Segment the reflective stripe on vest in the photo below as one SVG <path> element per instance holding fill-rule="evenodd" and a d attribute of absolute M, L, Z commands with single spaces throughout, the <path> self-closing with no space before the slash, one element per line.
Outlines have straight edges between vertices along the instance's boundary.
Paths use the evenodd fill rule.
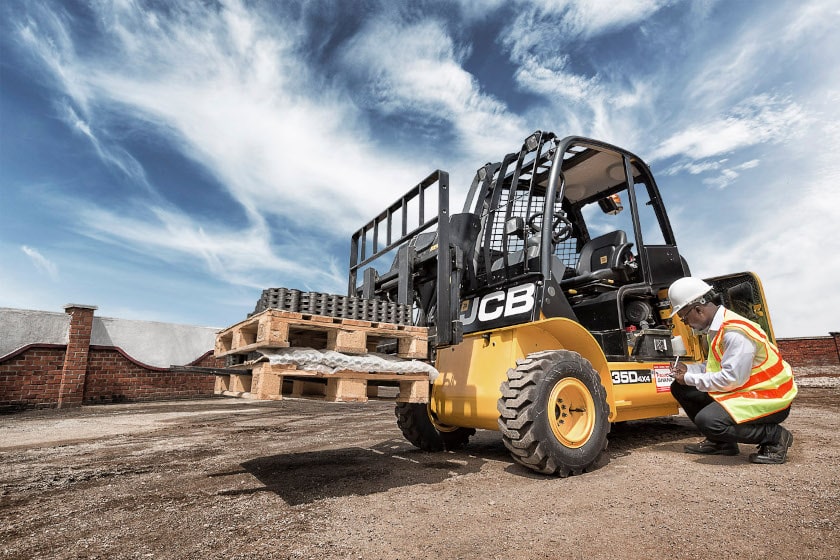
<path fill-rule="evenodd" d="M 710 372 L 719 372 L 724 351 L 723 346 L 724 331 L 735 330 L 748 337 L 757 347 L 749 378 L 745 384 L 735 390 L 726 392 L 710 392 L 709 395 L 722 405 L 737 423 L 741 423 L 763 417 L 787 408 L 797 394 L 797 389 L 790 366 L 782 359 L 777 347 L 771 343 L 760 326 L 736 313 L 724 308 L 723 323 L 710 345 L 706 369 Z"/>

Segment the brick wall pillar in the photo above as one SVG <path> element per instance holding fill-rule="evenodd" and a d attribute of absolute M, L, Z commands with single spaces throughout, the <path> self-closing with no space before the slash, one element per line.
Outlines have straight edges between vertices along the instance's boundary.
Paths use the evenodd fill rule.
<path fill-rule="evenodd" d="M 835 346 L 835 350 L 837 351 L 837 362 L 840 363 L 840 332 L 830 332 L 829 335 L 833 337 Z"/>
<path fill-rule="evenodd" d="M 57 404 L 59 408 L 69 406 L 79 406 L 83 403 L 85 379 L 88 363 L 88 357 L 94 313 L 96 306 L 69 304 L 65 306 L 65 310 L 70 316 L 68 339 Z"/>

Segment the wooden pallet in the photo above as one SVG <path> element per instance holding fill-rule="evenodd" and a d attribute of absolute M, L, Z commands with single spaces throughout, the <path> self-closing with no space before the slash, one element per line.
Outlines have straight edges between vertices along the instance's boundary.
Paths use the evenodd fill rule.
<path fill-rule="evenodd" d="M 344 353 L 361 354 L 376 350 L 377 344 L 397 340 L 397 356 L 410 359 L 426 359 L 428 352 L 428 328 L 304 314 L 274 309 L 268 309 L 220 332 L 216 337 L 215 357 L 237 354 L 246 354 L 256 350 L 291 347 L 309 347 L 321 350 L 325 349 Z"/>
<path fill-rule="evenodd" d="M 220 395 L 241 397 L 250 395 L 253 377 L 250 371 L 244 370 L 240 373 L 216 373 L 214 393 Z"/>
<path fill-rule="evenodd" d="M 426 403 L 429 398 L 429 375 L 425 373 L 368 373 L 348 371 L 341 371 L 331 374 L 297 369 L 293 366 L 260 362 L 250 366 L 250 372 L 243 369 L 242 373 L 218 374 L 216 378 L 216 394 L 231 396 L 245 396 L 266 400 L 281 400 L 283 396 L 296 397 L 315 397 L 330 402 L 366 402 L 369 397 L 382 397 L 380 387 L 398 387 L 397 402 Z"/>

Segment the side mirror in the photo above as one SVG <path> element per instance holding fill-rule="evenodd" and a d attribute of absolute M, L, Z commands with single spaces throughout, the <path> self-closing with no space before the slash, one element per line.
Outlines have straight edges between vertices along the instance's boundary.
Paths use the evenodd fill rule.
<path fill-rule="evenodd" d="M 507 220 L 505 224 L 504 233 L 507 236 L 514 235 L 520 239 L 524 240 L 525 236 L 525 228 L 524 219 L 520 216 L 515 216 Z"/>
<path fill-rule="evenodd" d="M 602 211 L 607 214 L 614 215 L 618 214 L 624 209 L 619 194 L 616 193 L 599 200 L 598 203 Z"/>

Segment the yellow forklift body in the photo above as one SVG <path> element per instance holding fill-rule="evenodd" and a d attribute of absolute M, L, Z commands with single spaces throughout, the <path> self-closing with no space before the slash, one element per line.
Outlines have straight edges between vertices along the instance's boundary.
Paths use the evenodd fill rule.
<path fill-rule="evenodd" d="M 506 370 L 516 366 L 516 361 L 531 353 L 546 350 L 564 349 L 575 351 L 588 360 L 599 373 L 607 394 L 607 402 L 610 406 L 610 421 L 614 422 L 677 414 L 679 408 L 670 394 L 668 374 L 669 364 L 667 360 L 652 362 L 608 362 L 596 341 L 589 332 L 576 322 L 563 318 L 550 318 L 531 323 L 468 335 L 460 345 L 439 350 L 436 366 L 440 373 L 432 388 L 430 402 L 430 410 L 439 426 L 454 426 L 498 430 L 498 401 L 501 395 L 500 386 L 507 379 Z"/>
<path fill-rule="evenodd" d="M 611 409 L 610 422 L 618 422 L 678 414 L 678 405 L 671 395 L 670 390 L 672 379 L 669 374 L 671 365 L 668 360 L 650 362 L 609 362 L 613 386 L 614 400 L 608 401 Z"/>
<path fill-rule="evenodd" d="M 545 350 L 564 349 L 574 350 L 590 361 L 601 377 L 607 391 L 608 403 L 611 399 L 610 372 L 602 350 L 590 333 L 578 323 L 564 318 L 552 318 L 490 331 L 478 332 L 465 336 L 462 344 L 440 350 L 437 355 L 436 366 L 440 373 L 432 388 L 430 399 L 430 409 L 437 421 L 441 424 L 484 429 L 498 430 L 498 401 L 501 395 L 500 386 L 507 379 L 506 370 L 517 365 L 515 361 L 531 353 Z"/>

